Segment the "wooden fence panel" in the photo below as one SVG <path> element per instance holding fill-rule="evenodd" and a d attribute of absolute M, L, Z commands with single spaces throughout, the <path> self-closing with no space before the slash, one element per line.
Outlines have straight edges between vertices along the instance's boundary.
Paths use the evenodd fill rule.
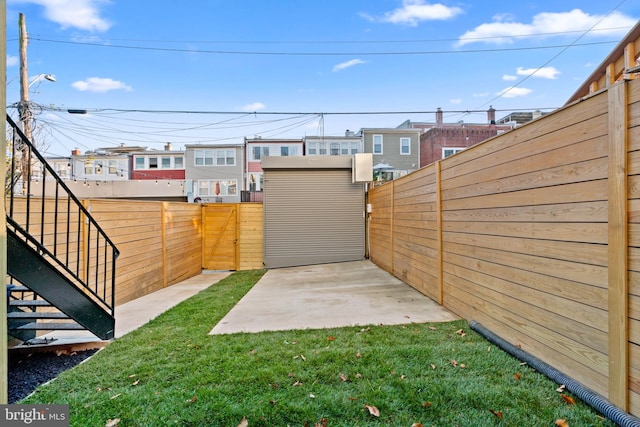
<path fill-rule="evenodd" d="M 629 253 L 629 274 L 628 279 L 629 283 L 628 298 L 628 351 L 629 367 L 628 371 L 629 403 L 629 412 L 640 416 L 640 84 L 634 83 L 628 85 L 628 125 L 627 140 L 628 154 L 627 158 L 628 164 L 628 211 L 629 231 L 628 235 Z"/>
<path fill-rule="evenodd" d="M 238 236 L 238 270 L 245 270 L 260 269 L 264 268 L 264 212 L 262 203 L 240 203 L 239 208 L 238 225 L 239 229 Z"/>
<path fill-rule="evenodd" d="M 162 224 L 163 233 L 164 286 L 169 286 L 201 273 L 202 269 L 201 261 L 202 257 L 202 240 L 201 236 L 202 224 L 201 206 L 197 204 L 177 203 L 164 202 Z"/>
<path fill-rule="evenodd" d="M 373 213 L 369 229 L 370 255 L 376 264 L 438 301 L 437 283 L 442 283 L 442 304 L 464 318 L 480 322 L 489 329 L 603 395 L 635 416 L 640 415 L 640 79 L 602 92 L 441 161 L 427 171 L 421 170 L 368 192 Z"/>

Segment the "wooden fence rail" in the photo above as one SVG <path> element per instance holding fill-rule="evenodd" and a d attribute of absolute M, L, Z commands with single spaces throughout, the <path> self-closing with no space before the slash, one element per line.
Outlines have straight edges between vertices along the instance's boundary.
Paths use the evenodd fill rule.
<path fill-rule="evenodd" d="M 640 416 L 640 80 L 619 83 L 585 100 L 566 107 L 369 192 L 369 253 L 373 262 L 468 320 L 476 320 L 497 334 L 581 382 L 633 415 Z"/>

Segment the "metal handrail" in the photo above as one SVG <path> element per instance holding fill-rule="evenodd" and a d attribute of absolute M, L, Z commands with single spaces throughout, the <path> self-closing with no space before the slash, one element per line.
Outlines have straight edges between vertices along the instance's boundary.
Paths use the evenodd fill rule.
<path fill-rule="evenodd" d="M 76 286 L 81 288 L 106 310 L 113 315 L 115 303 L 116 260 L 119 254 L 118 249 L 95 219 L 9 116 L 7 116 L 12 145 L 11 152 L 11 164 L 6 181 L 5 198 L 8 226 L 45 258 L 49 259 Z M 55 185 L 53 189 L 49 190 L 50 185 Z"/>

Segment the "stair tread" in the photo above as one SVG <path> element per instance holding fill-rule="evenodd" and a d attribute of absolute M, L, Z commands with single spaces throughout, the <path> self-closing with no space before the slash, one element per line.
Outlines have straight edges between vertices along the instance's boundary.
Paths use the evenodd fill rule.
<path fill-rule="evenodd" d="M 61 312 L 25 312 L 17 311 L 7 313 L 7 318 L 12 319 L 70 319 L 67 315 Z"/>
<path fill-rule="evenodd" d="M 51 305 L 48 301 L 42 300 L 11 300 L 8 305 L 15 306 L 51 306 Z"/>
<path fill-rule="evenodd" d="M 8 290 L 12 292 L 33 292 L 31 289 L 25 286 L 21 285 L 8 285 Z"/>
<path fill-rule="evenodd" d="M 10 330 L 85 330 L 84 327 L 76 323 L 56 323 L 50 322 L 44 323 L 36 322 L 32 322 L 27 324 L 15 327 L 16 328 L 10 328 Z"/>

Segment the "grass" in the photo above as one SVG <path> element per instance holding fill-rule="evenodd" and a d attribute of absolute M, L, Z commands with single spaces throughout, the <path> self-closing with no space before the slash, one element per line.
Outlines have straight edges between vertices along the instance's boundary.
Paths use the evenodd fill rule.
<path fill-rule="evenodd" d="M 574 396 L 576 404 L 568 403 L 557 390 L 558 385 L 506 354 L 469 329 L 465 321 L 444 323 L 357 327 L 209 336 L 208 332 L 259 279 L 264 271 L 235 273 L 161 315 L 147 324 L 110 344 L 86 362 L 64 373 L 19 403 L 40 404 L 69 404 L 72 426 L 105 426 L 110 420 L 119 419 L 118 426 L 238 426 L 245 417 L 249 426 L 411 426 L 416 422 L 427 426 L 553 426 L 557 420 L 564 419 L 569 426 L 613 426 Z M 379 409 L 379 417 L 372 415 L 365 405 Z"/>

